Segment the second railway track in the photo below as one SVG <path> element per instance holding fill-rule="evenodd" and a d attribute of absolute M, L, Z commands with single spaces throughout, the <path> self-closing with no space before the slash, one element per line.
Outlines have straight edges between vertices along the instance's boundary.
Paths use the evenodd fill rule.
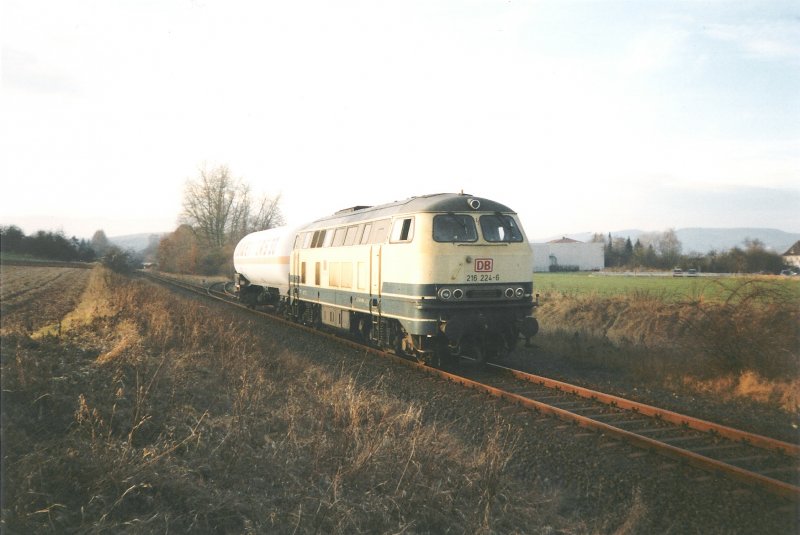
<path fill-rule="evenodd" d="M 749 485 L 754 485 L 795 502 L 800 501 L 800 446 L 596 391 L 493 364 L 481 369 L 471 366 L 461 366 L 457 371 L 434 368 L 301 325 L 272 314 L 260 314 L 297 328 L 327 336 L 344 344 L 374 352 L 401 364 L 510 402 L 620 439 L 636 446 L 692 465 L 705 470 L 721 473 Z M 148 273 L 149 278 L 224 301 L 242 308 L 248 308 L 235 302 L 223 283 L 202 286 Z"/>

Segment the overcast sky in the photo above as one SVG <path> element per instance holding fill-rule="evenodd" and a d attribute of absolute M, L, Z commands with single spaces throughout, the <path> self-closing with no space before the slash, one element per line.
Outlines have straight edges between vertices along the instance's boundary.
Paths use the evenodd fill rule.
<path fill-rule="evenodd" d="M 526 1 L 220 1 L 210 0 L 72 1 L 1 0 L 2 84 L 0 224 L 16 223 L 29 233 L 42 228 L 88 238 L 100 227 L 110 236 L 175 229 L 186 179 L 197 177 L 199 166 L 224 164 L 256 191 L 281 196 L 287 222 L 297 225 L 355 204 L 379 204 L 422 194 L 462 191 L 503 202 L 519 212 L 530 238 L 580 232 L 694 227 L 769 227 L 800 233 L 800 5 L 796 2 Z"/>

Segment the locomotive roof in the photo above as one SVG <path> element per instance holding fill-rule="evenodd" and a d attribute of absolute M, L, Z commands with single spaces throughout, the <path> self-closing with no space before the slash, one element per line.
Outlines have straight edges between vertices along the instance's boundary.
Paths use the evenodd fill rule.
<path fill-rule="evenodd" d="M 306 226 L 303 230 L 325 227 L 342 224 L 351 224 L 356 222 L 394 216 L 400 214 L 443 212 L 489 212 L 516 213 L 508 207 L 495 201 L 466 194 L 442 193 L 415 197 L 404 200 L 371 207 L 361 206 L 341 210 L 330 216 L 319 219 Z M 473 208 L 470 204 L 471 200 L 480 202 L 479 208 Z"/>

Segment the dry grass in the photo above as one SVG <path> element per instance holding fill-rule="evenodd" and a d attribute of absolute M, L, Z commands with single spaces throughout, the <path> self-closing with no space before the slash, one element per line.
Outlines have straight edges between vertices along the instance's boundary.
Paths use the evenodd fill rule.
<path fill-rule="evenodd" d="M 707 302 L 701 294 L 680 300 L 653 292 L 635 292 L 622 296 L 574 295 L 550 294 L 538 314 L 542 329 L 541 344 L 579 361 L 591 362 L 609 369 L 627 370 L 645 380 L 662 380 L 667 385 L 681 384 L 690 389 L 770 403 L 791 411 L 798 410 L 798 386 L 800 382 L 800 307 L 793 293 L 782 285 L 744 279 L 719 289 L 721 298 Z"/>
<path fill-rule="evenodd" d="M 722 376 L 712 379 L 702 379 L 691 376 L 682 377 L 682 386 L 697 392 L 710 393 L 718 396 L 724 401 L 730 401 L 740 398 L 750 399 L 760 403 L 779 407 L 787 411 L 796 412 L 800 409 L 800 378 L 790 378 L 783 380 L 776 379 L 768 380 L 753 372 L 747 371 L 738 375 L 730 375 Z"/>
<path fill-rule="evenodd" d="M 191 300 L 165 297 L 163 290 L 96 269 L 78 307 L 62 321 L 58 336 L 44 332 L 33 338 L 24 333 L 7 334 L 2 341 L 4 478 L 3 483 L 3 530 L 11 532 L 168 532 L 293 533 L 426 532 L 513 533 L 560 522 L 548 501 L 504 474 L 519 440 L 518 432 L 497 420 L 482 439 L 469 442 L 451 431 L 446 422 L 428 421 L 419 401 L 402 401 L 391 395 L 383 376 L 363 384 L 356 361 L 332 369 L 274 346 L 255 335 L 257 325 Z"/>

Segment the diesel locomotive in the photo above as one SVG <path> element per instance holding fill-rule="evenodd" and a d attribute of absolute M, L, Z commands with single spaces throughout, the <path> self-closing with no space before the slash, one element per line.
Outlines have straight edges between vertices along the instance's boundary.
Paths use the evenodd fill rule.
<path fill-rule="evenodd" d="M 501 203 L 461 193 L 420 196 L 379 206 L 355 206 L 297 228 L 282 227 L 248 234 L 238 244 L 234 252 L 235 286 L 240 301 L 249 305 L 273 305 L 287 317 L 311 325 L 337 328 L 376 346 L 392 349 L 399 354 L 432 363 L 463 354 L 479 361 L 500 359 L 514 348 L 522 337 L 527 340 L 538 332 L 538 323 L 532 315 L 535 305 L 532 280 L 533 262 L 532 250 L 516 213 Z"/>

